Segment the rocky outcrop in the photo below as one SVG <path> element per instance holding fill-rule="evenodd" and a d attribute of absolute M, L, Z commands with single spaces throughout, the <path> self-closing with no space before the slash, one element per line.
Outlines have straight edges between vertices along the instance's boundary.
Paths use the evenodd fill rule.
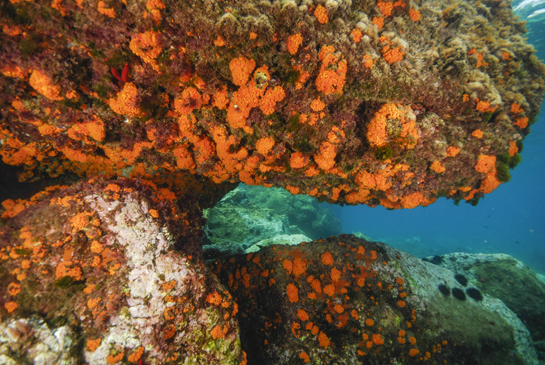
<path fill-rule="evenodd" d="M 145 364 L 183 363 L 240 364 L 243 360 L 236 319 L 237 305 L 227 290 L 208 270 L 202 257 L 201 241 L 203 220 L 194 196 L 187 194 L 176 199 L 170 190 L 158 188 L 151 182 L 122 179 L 111 181 L 95 179 L 70 187 L 54 187 L 33 196 L 29 201 L 6 204 L 0 234 L 0 362 L 4 364 L 97 364 L 134 363 L 143 358 Z"/>
<path fill-rule="evenodd" d="M 290 246 L 294 245 L 298 245 L 303 242 L 308 242 L 313 241 L 308 237 L 301 234 L 296 234 L 292 235 L 282 235 L 276 236 L 272 238 L 260 241 L 256 243 L 246 250 L 247 253 L 260 251 L 262 248 L 274 245 L 286 245 Z"/>
<path fill-rule="evenodd" d="M 296 360 L 302 363 L 370 364 L 404 363 L 409 364 L 428 359 L 431 363 L 488 364 L 537 364 L 536 353 L 532 347 L 529 333 L 520 320 L 500 300 L 487 295 L 465 295 L 467 289 L 456 280 L 452 271 L 424 261 L 380 243 L 367 242 L 349 234 L 292 246 L 269 246 L 255 253 L 215 261 L 211 267 L 222 283 L 227 286 L 240 307 L 239 320 L 242 348 L 247 352 L 249 363 L 264 364 L 291 364 Z"/>
<path fill-rule="evenodd" d="M 451 271 L 376 242 L 369 242 L 348 234 L 308 242 L 305 235 L 285 235 L 258 242 L 259 251 L 217 259 L 207 266 L 202 255 L 201 239 L 204 221 L 194 196 L 189 193 L 176 199 L 171 192 L 148 181 L 128 179 L 106 180 L 101 178 L 79 183 L 71 187 L 51 187 L 28 200 L 3 203 L 0 238 L 0 361 L 5 364 L 31 363 L 76 365 L 84 362 L 90 365 L 119 363 L 172 364 L 200 363 L 213 364 L 284 364 L 300 362 L 348 364 L 371 363 L 410 363 L 423 360 L 439 363 L 536 364 L 528 330 L 512 311 L 472 283 L 466 286 Z M 235 191 L 227 198 L 244 205 L 246 196 Z"/>
<path fill-rule="evenodd" d="M 226 194 L 224 198 L 213 208 L 204 210 L 204 217 L 208 220 L 205 229 L 206 235 L 203 248 L 207 259 L 217 258 L 221 256 L 247 252 L 253 252 L 271 244 L 295 244 L 305 241 L 311 241 L 310 234 L 315 237 L 337 235 L 341 233 L 341 222 L 333 216 L 330 210 L 320 207 L 316 199 L 304 196 L 295 196 L 282 189 L 267 189 L 259 187 L 242 186 Z"/>
<path fill-rule="evenodd" d="M 304 232 L 304 234 L 313 239 L 338 235 L 342 233 L 342 224 L 340 220 L 336 218 L 330 210 L 320 205 L 318 200 L 309 196 L 299 195 L 294 195 L 284 189 L 278 188 L 266 188 L 258 186 L 243 186 L 244 189 L 251 200 L 256 204 L 261 207 L 272 209 L 278 214 L 282 214 L 287 216 L 291 225 L 295 225 Z"/>
<path fill-rule="evenodd" d="M 290 223 L 288 219 L 285 215 L 277 214 L 274 210 L 259 206 L 249 198 L 243 189 L 237 188 L 226 195 L 214 208 L 205 210 L 204 215 L 207 221 L 205 229 L 207 240 L 204 244 L 221 244 L 225 242 L 231 242 L 240 245 L 244 250 L 248 248 L 256 242 L 276 236 L 290 233 Z"/>
<path fill-rule="evenodd" d="M 482 254 L 452 253 L 444 255 L 428 257 L 425 260 L 446 268 L 455 273 L 464 286 L 473 286 L 478 288 L 481 292 L 500 299 L 518 316 L 529 330 L 535 344 L 542 356 L 545 352 L 544 342 L 545 338 L 545 309 L 543 303 L 545 303 L 545 285 L 531 269 L 522 262 L 507 254 Z"/>

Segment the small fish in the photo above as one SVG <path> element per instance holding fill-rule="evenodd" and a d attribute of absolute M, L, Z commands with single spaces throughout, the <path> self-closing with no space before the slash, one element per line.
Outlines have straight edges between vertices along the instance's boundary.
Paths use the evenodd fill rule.
<path fill-rule="evenodd" d="M 488 229 L 490 227 L 486 226 L 483 226 L 483 227 Z"/>
<path fill-rule="evenodd" d="M 516 244 L 520 244 L 520 242 L 516 241 L 515 242 Z"/>

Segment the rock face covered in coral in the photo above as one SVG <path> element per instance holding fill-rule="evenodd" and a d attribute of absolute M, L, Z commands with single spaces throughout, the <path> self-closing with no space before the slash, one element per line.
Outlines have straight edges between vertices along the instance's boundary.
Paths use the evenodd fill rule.
<path fill-rule="evenodd" d="M 545 338 L 545 309 L 542 305 L 545 301 L 545 285 L 528 266 L 506 254 L 480 254 L 453 253 L 444 255 L 425 258 L 429 261 L 446 268 L 466 279 L 469 283 L 485 293 L 502 300 L 523 322 L 530 332 L 537 347 L 541 350 L 541 355 L 545 354 L 545 347 L 543 342 Z"/>
<path fill-rule="evenodd" d="M 143 177 L 170 184 L 173 190 L 187 171 L 218 182 L 230 181 L 256 185 L 283 187 L 295 194 L 307 194 L 331 201 L 394 208 L 409 208 L 430 204 L 441 196 L 474 202 L 510 178 L 509 169 L 521 161 L 518 152 L 543 99 L 545 69 L 524 39 L 524 23 L 516 19 L 508 2 L 491 0 L 468 0 L 455 3 L 426 0 L 406 1 L 268 1 L 195 2 L 163 0 L 110 2 L 94 1 L 2 1 L 0 55 L 1 153 L 4 163 L 25 166 L 23 180 L 70 171 L 85 176 L 100 172 Z"/>
<path fill-rule="evenodd" d="M 518 318 L 499 300 L 486 295 L 476 299 L 464 295 L 466 288 L 456 281 L 452 272 L 379 243 L 370 243 L 348 234 L 294 246 L 272 246 L 255 253 L 215 261 L 211 269 L 230 290 L 239 305 L 239 320 L 242 347 L 248 355 L 248 362 L 258 364 L 328 363 L 343 364 L 410 364 L 428 360 L 432 363 L 537 364 L 536 354 L 531 345 L 529 332 Z M 453 295 L 444 293 L 442 287 L 452 288 Z"/>
<path fill-rule="evenodd" d="M 16 213 L 0 227 L 0 362 L 4 364 L 98 364 L 135 363 L 144 358 L 144 364 L 186 363 L 238 364 L 243 362 L 236 319 L 237 307 L 230 294 L 205 267 L 200 246 L 203 219 L 194 197 L 187 195 L 176 200 L 170 191 L 157 188 L 150 182 L 122 179 L 111 182 L 93 180 L 70 187 L 55 187 L 36 195 L 28 203 L 28 207 Z"/>

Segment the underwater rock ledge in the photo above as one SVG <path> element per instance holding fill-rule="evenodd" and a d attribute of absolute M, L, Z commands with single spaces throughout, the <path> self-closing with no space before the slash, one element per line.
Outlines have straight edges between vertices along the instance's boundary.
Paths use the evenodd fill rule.
<path fill-rule="evenodd" d="M 96 173 L 140 177 L 168 186 L 172 191 L 182 191 L 186 172 L 203 176 L 216 183 L 228 181 L 256 185 L 283 187 L 295 194 L 306 194 L 332 202 L 401 208 L 432 204 L 438 196 L 477 203 L 478 199 L 510 178 L 509 170 L 519 164 L 522 142 L 539 111 L 543 99 L 545 68 L 525 39 L 525 23 L 515 18 L 509 1 L 471 0 L 457 2 L 424 0 L 404 1 L 213 1 L 184 2 L 169 0 L 112 2 L 113 1 L 6 1 L 1 3 L 3 37 L 0 43 L 0 152 L 4 163 L 26 167 L 21 179 L 30 180 L 69 172 L 89 177 Z"/>

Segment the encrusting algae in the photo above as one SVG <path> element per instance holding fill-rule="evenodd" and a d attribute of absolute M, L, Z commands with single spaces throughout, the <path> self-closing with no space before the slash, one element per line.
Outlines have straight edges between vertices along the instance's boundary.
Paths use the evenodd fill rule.
<path fill-rule="evenodd" d="M 199 7 L 183 1 L 171 7 L 159 0 L 137 2 L 129 0 L 116 4 L 102 0 L 96 3 L 11 1 L 6 6 L 6 16 L 2 20 L 4 62 L 0 65 L 1 89 L 0 155 L 5 163 L 24 167 L 21 180 L 60 176 L 68 172 L 87 178 L 97 173 L 143 177 L 181 192 L 183 176 L 194 174 L 211 183 L 235 182 L 284 188 L 332 202 L 388 206 L 396 209 L 428 204 L 443 196 L 474 203 L 500 183 L 492 172 L 484 174 L 474 169 L 480 155 L 499 156 L 507 152 L 516 162 L 522 142 L 539 111 L 545 88 L 545 68 L 522 37 L 523 25 L 503 3 L 463 1 L 464 16 L 458 21 L 450 21 L 458 10 L 430 1 L 414 4 L 401 1 L 367 1 L 350 4 L 318 1 L 312 4 L 248 2 L 244 5 L 222 2 L 213 7 Z M 437 33 L 437 22 L 444 22 L 444 31 L 451 35 L 447 43 Z M 93 32 L 83 30 L 89 21 L 93 22 Z M 525 79 L 534 80 L 528 88 Z"/>

